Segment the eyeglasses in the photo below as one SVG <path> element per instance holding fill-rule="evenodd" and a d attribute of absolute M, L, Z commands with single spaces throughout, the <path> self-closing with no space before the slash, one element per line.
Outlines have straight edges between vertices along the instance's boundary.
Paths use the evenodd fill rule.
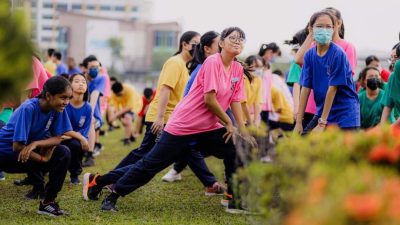
<path fill-rule="evenodd" d="M 233 43 L 239 43 L 241 44 L 245 43 L 245 39 L 240 37 L 234 36 L 229 36 L 228 39 Z"/>
<path fill-rule="evenodd" d="M 333 29 L 333 25 L 326 25 L 318 24 L 313 26 L 316 28 L 320 28 Z"/>

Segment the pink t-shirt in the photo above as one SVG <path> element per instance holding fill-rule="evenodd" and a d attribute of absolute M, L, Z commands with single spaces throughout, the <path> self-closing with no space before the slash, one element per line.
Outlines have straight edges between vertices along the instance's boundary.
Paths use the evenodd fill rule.
<path fill-rule="evenodd" d="M 218 53 L 207 58 L 198 73 L 188 95 L 184 97 L 182 101 L 177 105 L 170 118 L 165 128 L 165 131 L 171 134 L 179 136 L 201 133 L 218 129 L 222 127 L 217 116 L 208 109 L 204 101 L 204 95 L 212 91 L 216 91 L 216 99 L 224 111 L 227 110 L 232 102 L 242 102 L 245 98 L 243 72 L 243 68 L 240 63 L 236 62 L 232 63 L 229 73 L 226 73 L 222 60 L 221 55 Z"/>
<path fill-rule="evenodd" d="M 40 94 L 41 90 L 42 91 L 44 84 L 48 79 L 48 75 L 47 75 L 46 71 L 41 63 L 36 57 L 32 57 L 33 63 L 32 61 L 33 71 L 33 78 L 31 82 L 27 87 L 26 90 L 31 90 L 31 92 L 29 96 L 27 97 L 32 98 L 33 98 Z"/>
<path fill-rule="evenodd" d="M 263 76 L 262 77 L 262 105 L 261 107 L 262 111 L 273 111 L 271 95 L 271 89 L 273 81 L 272 74 L 271 70 L 266 70 Z"/>

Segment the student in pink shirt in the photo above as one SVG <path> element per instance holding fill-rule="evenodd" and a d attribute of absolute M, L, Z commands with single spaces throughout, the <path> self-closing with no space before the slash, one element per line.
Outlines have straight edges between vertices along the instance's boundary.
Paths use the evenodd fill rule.
<path fill-rule="evenodd" d="M 33 98 L 40 94 L 43 88 L 44 83 L 47 81 L 48 77 L 46 71 L 40 61 L 37 57 L 33 56 L 32 58 L 33 76 L 32 80 L 28 86 L 27 86 L 26 90 L 29 91 L 28 96 L 28 98 Z"/>
<path fill-rule="evenodd" d="M 244 140 L 255 146 L 255 140 L 248 134 L 244 125 L 241 106 L 240 102 L 245 99 L 243 75 L 244 70 L 240 63 L 235 60 L 242 51 L 245 40 L 245 34 L 240 28 L 232 27 L 223 31 L 219 42 L 220 52 L 207 58 L 199 72 L 189 93 L 176 107 L 158 141 L 151 151 L 136 163 L 110 172 L 102 176 L 90 174 L 88 186 L 84 188 L 84 197 L 91 199 L 97 199 L 100 192 L 105 185 L 114 184 L 111 194 L 104 199 L 101 209 L 108 211 L 116 211 L 115 207 L 118 197 L 127 195 L 149 182 L 155 175 L 173 163 L 177 158 L 194 148 L 206 155 L 213 155 L 224 160 L 226 177 L 228 185 L 228 194 L 233 195 L 232 184 L 232 176 L 238 167 L 235 146 L 232 139 L 238 132 Z M 231 120 L 226 113 L 227 107 L 231 108 L 237 123 L 239 132 L 235 129 Z M 237 212 L 237 205 L 232 197 L 227 212 Z M 196 141 L 195 147 L 191 144 Z"/>

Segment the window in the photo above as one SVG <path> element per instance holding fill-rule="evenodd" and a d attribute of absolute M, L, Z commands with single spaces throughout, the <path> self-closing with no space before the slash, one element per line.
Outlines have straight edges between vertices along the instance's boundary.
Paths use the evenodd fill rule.
<path fill-rule="evenodd" d="M 52 38 L 50 37 L 42 37 L 41 40 L 43 42 L 51 42 L 52 40 Z"/>
<path fill-rule="evenodd" d="M 41 18 L 46 19 L 53 19 L 53 15 L 43 15 L 43 17 Z"/>
<path fill-rule="evenodd" d="M 136 6 L 134 7 L 132 7 L 131 11 L 133 12 L 137 12 L 138 11 L 138 7 Z"/>
<path fill-rule="evenodd" d="M 31 3 L 31 7 L 36 8 L 37 6 L 37 1 L 36 0 L 32 0 Z"/>
<path fill-rule="evenodd" d="M 43 8 L 53 8 L 53 4 L 51 3 L 43 3 Z"/>
<path fill-rule="evenodd" d="M 115 11 L 119 11 L 120 12 L 125 11 L 125 7 L 123 6 L 115 6 Z"/>
<path fill-rule="evenodd" d="M 82 6 L 81 4 L 72 4 L 72 10 L 81 10 Z"/>
<path fill-rule="evenodd" d="M 44 26 L 43 25 L 42 30 L 46 31 L 50 31 L 54 29 L 53 28 L 52 26 Z"/>
<path fill-rule="evenodd" d="M 174 47 L 176 44 L 176 33 L 172 31 L 156 31 L 155 34 L 155 47 Z"/>
<path fill-rule="evenodd" d="M 100 8 L 100 10 L 105 11 L 110 11 L 111 10 L 111 6 L 107 5 L 101 5 Z"/>
<path fill-rule="evenodd" d="M 56 9 L 62 11 L 67 11 L 68 7 L 66 3 L 59 3 L 58 5 L 57 3 Z"/>
<path fill-rule="evenodd" d="M 94 5 L 87 5 L 86 8 L 88 10 L 96 10 L 96 6 Z"/>

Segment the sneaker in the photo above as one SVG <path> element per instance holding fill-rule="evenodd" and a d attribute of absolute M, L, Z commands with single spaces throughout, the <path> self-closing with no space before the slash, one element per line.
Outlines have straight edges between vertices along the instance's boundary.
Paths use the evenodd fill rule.
<path fill-rule="evenodd" d="M 104 150 L 104 146 L 100 143 L 99 142 L 95 143 L 95 149 L 99 149 L 97 150 L 100 151 L 100 152 Z"/>
<path fill-rule="evenodd" d="M 235 207 L 227 206 L 229 207 L 225 208 L 225 212 L 232 214 L 252 214 L 251 212 L 241 207 Z"/>
<path fill-rule="evenodd" d="M 132 142 L 136 142 L 136 137 L 132 135 L 131 134 L 130 141 Z"/>
<path fill-rule="evenodd" d="M 80 180 L 79 180 L 78 176 L 71 176 L 70 183 L 74 185 L 79 185 L 80 184 Z"/>
<path fill-rule="evenodd" d="M 119 211 L 118 210 L 115 205 L 117 205 L 116 204 L 118 197 L 119 196 L 114 193 L 112 193 L 106 197 L 103 201 L 102 203 L 101 210 L 115 212 Z"/>
<path fill-rule="evenodd" d="M 40 209 L 36 212 L 41 215 L 46 215 L 54 217 L 65 215 L 69 215 L 69 213 L 68 213 L 63 210 L 61 210 L 58 204 L 59 203 L 53 202 L 46 204 L 44 204 L 41 200 L 39 208 Z"/>
<path fill-rule="evenodd" d="M 208 196 L 223 195 L 225 193 L 225 189 L 222 185 L 217 182 L 216 182 L 210 187 L 206 187 L 205 195 Z"/>
<path fill-rule="evenodd" d="M 5 177 L 3 171 L 0 171 L 0 181 L 4 181 L 5 179 Z"/>
<path fill-rule="evenodd" d="M 95 157 L 99 156 L 101 153 L 99 149 L 95 148 L 93 152 L 92 156 Z"/>
<path fill-rule="evenodd" d="M 96 182 L 96 178 L 100 175 L 98 174 L 85 173 L 83 177 L 83 192 L 82 190 L 83 199 L 87 201 L 90 199 L 91 200 L 98 200 L 99 198 L 99 196 L 102 190 L 102 188 L 98 187 L 97 183 Z"/>
<path fill-rule="evenodd" d="M 173 168 L 169 170 L 167 174 L 166 174 L 162 177 L 162 181 L 169 182 L 173 182 L 182 180 L 181 174 L 176 172 Z"/>
<path fill-rule="evenodd" d="M 273 161 L 273 159 L 269 156 L 265 156 L 263 157 L 259 160 L 263 163 L 272 163 Z"/>
<path fill-rule="evenodd" d="M 12 183 L 15 183 L 13 184 L 19 186 L 32 185 L 32 183 L 30 182 L 28 177 L 25 178 L 21 180 L 16 180 Z"/>
<path fill-rule="evenodd" d="M 224 196 L 222 200 L 221 201 L 221 205 L 225 207 L 228 207 L 229 206 L 229 202 L 231 201 L 233 196 L 232 195 L 227 193 L 228 192 L 224 192 L 223 196 L 224 194 Z"/>
<path fill-rule="evenodd" d="M 33 187 L 33 189 L 26 194 L 25 197 L 26 199 L 31 200 L 43 199 L 42 200 L 45 198 L 46 193 L 43 187 Z"/>
<path fill-rule="evenodd" d="M 87 157 L 85 161 L 82 163 L 82 167 L 93 167 L 95 165 L 94 158 L 92 157 Z"/>
<path fill-rule="evenodd" d="M 122 140 L 124 146 L 129 146 L 131 143 L 130 139 L 128 138 L 126 138 Z"/>

